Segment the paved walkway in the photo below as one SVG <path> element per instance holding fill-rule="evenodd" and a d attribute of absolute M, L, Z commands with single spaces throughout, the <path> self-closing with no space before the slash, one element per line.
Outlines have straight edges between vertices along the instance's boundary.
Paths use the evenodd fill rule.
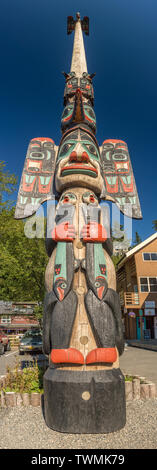
<path fill-rule="evenodd" d="M 157 386 L 157 352 L 155 351 L 130 346 L 126 346 L 125 350 L 123 354 L 120 358 L 120 366 L 123 373 L 128 373 L 134 375 L 139 375 L 146 378 L 151 381 L 155 383 Z"/>
<path fill-rule="evenodd" d="M 140 340 L 134 339 L 136 340 L 127 340 L 128 345 L 139 348 L 155 351 L 157 351 L 157 339 L 144 340 Z"/>

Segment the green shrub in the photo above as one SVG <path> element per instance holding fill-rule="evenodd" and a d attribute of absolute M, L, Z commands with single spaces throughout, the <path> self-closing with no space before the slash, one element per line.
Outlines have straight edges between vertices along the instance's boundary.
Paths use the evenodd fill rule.
<path fill-rule="evenodd" d="M 133 379 L 134 377 L 129 375 L 125 375 L 125 381 L 133 381 Z"/>
<path fill-rule="evenodd" d="M 35 392 L 42 393 L 43 391 L 43 378 L 44 370 L 40 367 L 38 365 L 36 360 L 30 367 L 25 367 L 23 370 L 19 369 L 19 364 L 17 363 L 15 368 L 12 372 L 9 366 L 7 369 L 6 382 L 5 387 L 2 388 L 4 392 L 12 391 L 14 392 L 25 393 L 30 393 Z"/>

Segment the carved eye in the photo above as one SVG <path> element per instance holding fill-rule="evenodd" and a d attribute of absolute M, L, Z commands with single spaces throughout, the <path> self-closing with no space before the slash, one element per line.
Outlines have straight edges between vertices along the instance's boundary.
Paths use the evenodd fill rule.
<path fill-rule="evenodd" d="M 96 148 L 93 146 L 95 145 L 89 144 L 90 145 L 86 144 L 86 146 L 91 154 L 98 156 L 97 155 Z"/>
<path fill-rule="evenodd" d="M 112 144 L 108 144 L 104 143 L 103 145 L 105 145 L 105 149 L 113 149 L 113 145 Z"/>
<path fill-rule="evenodd" d="M 47 142 L 43 144 L 43 147 L 46 148 L 51 148 L 49 149 L 53 148 L 53 143 L 51 142 Z"/>
<path fill-rule="evenodd" d="M 95 287 L 100 287 L 100 284 L 97 280 L 95 283 Z"/>
<path fill-rule="evenodd" d="M 44 153 L 42 152 L 35 152 L 33 150 L 30 154 L 30 157 L 34 159 L 43 159 L 44 157 Z"/>
<path fill-rule="evenodd" d="M 71 107 L 67 107 L 64 111 L 62 115 L 62 118 L 66 118 L 64 117 L 68 116 L 69 112 L 71 111 L 72 113 L 72 108 Z"/>
<path fill-rule="evenodd" d="M 62 118 L 66 117 L 68 114 L 68 109 L 67 109 L 63 112 L 62 117 Z"/>
<path fill-rule="evenodd" d="M 87 107 L 85 108 L 91 118 L 95 119 L 95 115 L 93 110 L 89 107 Z"/>
<path fill-rule="evenodd" d="M 63 146 L 62 150 L 61 150 L 59 155 L 60 157 L 65 155 L 68 151 L 69 149 L 72 145 L 73 144 L 65 143 Z"/>
<path fill-rule="evenodd" d="M 123 153 L 124 154 L 120 153 L 115 154 L 117 153 L 115 153 L 113 156 L 113 160 L 116 160 L 114 161 L 118 160 L 117 161 L 122 160 L 124 161 L 128 159 L 127 155 Z"/>
<path fill-rule="evenodd" d="M 67 283 L 62 283 L 61 286 L 61 288 L 65 289 L 67 285 L 65 284 Z"/>

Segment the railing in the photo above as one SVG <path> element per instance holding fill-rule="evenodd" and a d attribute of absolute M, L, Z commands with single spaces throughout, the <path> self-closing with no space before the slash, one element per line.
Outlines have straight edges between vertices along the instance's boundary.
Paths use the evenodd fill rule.
<path fill-rule="evenodd" d="M 127 292 L 129 293 L 124 293 L 125 307 L 130 307 L 134 306 L 135 307 L 139 305 L 139 294 L 137 293 L 131 292 Z"/>
<path fill-rule="evenodd" d="M 8 335 L 8 337 L 10 341 L 11 348 L 18 348 L 20 341 L 16 334 L 11 334 L 13 335 Z"/>
<path fill-rule="evenodd" d="M 124 292 L 122 291 L 119 292 L 120 305 L 123 306 L 124 306 Z"/>

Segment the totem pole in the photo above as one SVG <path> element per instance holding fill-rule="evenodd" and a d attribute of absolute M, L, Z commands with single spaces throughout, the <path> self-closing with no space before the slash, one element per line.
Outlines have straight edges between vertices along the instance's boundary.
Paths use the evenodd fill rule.
<path fill-rule="evenodd" d="M 49 261 L 45 275 L 46 294 L 44 303 L 43 326 L 43 349 L 45 354 L 49 356 L 49 366 L 44 376 L 44 414 L 46 423 L 49 427 L 58 431 L 73 433 L 105 433 L 118 430 L 125 425 L 125 393 L 124 378 L 119 366 L 119 356 L 123 353 L 124 345 L 119 297 L 116 291 L 116 278 L 114 266 L 111 259 L 112 251 L 111 239 L 107 237 L 107 221 L 101 208 L 101 200 L 109 199 L 116 203 L 123 213 L 127 213 L 128 203 L 132 208 L 132 217 L 141 218 L 140 206 L 128 151 L 126 143 L 120 140 L 105 140 L 100 148 L 96 139 L 96 119 L 94 111 L 94 96 L 92 82 L 94 74 L 88 74 L 82 33 L 89 34 L 89 20 L 87 16 L 81 21 L 79 12 L 75 19 L 68 17 L 68 35 L 74 30 L 74 43 L 70 73 L 64 73 L 66 82 L 64 94 L 64 108 L 61 120 L 62 137 L 58 148 L 50 138 L 33 138 L 29 145 L 19 191 L 15 217 L 22 218 L 32 215 L 44 201 L 55 197 L 58 202 L 55 215 L 55 224 L 47 231 L 46 244 Z"/>

